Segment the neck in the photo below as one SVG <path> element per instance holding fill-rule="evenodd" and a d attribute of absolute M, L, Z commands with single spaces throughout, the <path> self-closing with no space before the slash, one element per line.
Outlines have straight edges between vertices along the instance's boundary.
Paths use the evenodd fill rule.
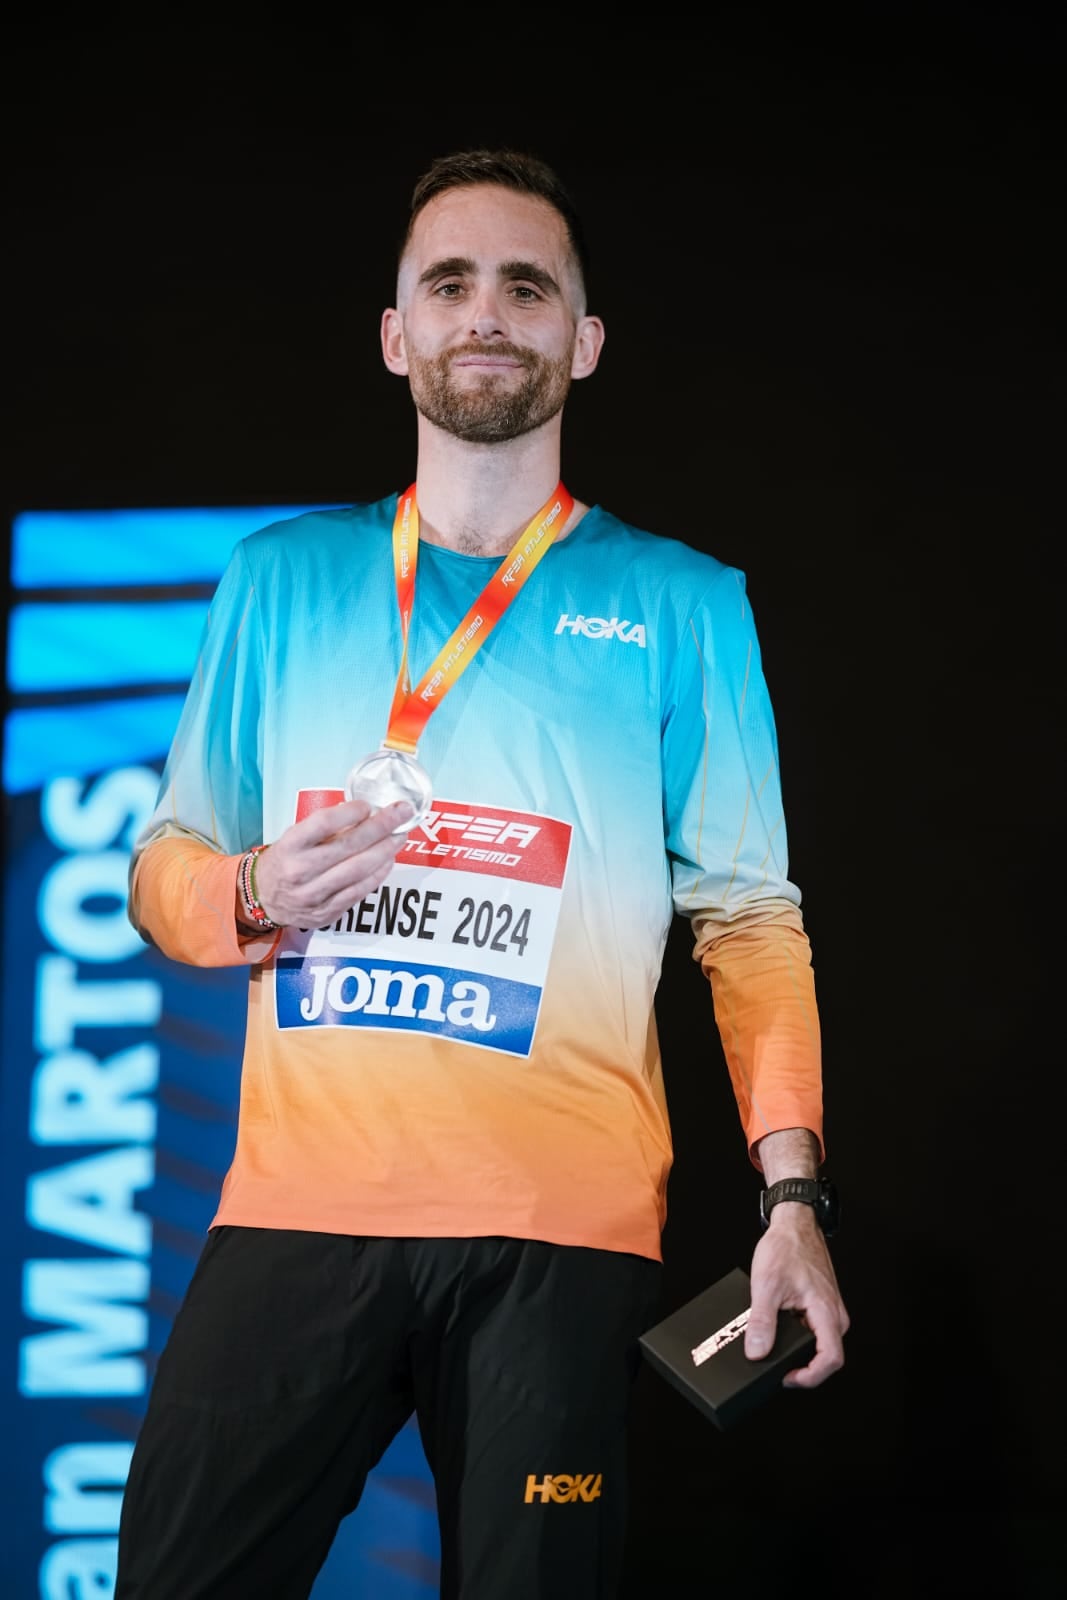
<path fill-rule="evenodd" d="M 545 438 L 546 428 L 500 445 L 472 445 L 423 424 L 420 420 L 416 490 L 420 539 L 467 554 L 486 556 L 505 555 L 556 487 L 561 477 L 558 428 Z M 578 504 L 558 537 L 564 536 L 579 518 Z"/>

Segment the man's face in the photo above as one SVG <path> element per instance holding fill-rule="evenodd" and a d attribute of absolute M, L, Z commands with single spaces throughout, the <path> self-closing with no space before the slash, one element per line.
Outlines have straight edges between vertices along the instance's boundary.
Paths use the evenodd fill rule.
<path fill-rule="evenodd" d="M 463 440 L 476 443 L 504 442 L 541 427 L 562 409 L 573 377 L 583 376 L 588 365 L 577 331 L 596 320 L 580 316 L 580 288 L 563 221 L 546 202 L 492 184 L 451 190 L 431 201 L 418 218 L 398 276 L 398 308 L 383 317 L 383 351 L 390 370 L 407 374 L 415 407 L 430 423 Z"/>

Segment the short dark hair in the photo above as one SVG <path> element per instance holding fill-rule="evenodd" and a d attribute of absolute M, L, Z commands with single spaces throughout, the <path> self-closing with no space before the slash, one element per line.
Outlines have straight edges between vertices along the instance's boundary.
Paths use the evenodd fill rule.
<path fill-rule="evenodd" d="M 555 170 L 543 159 L 531 153 L 509 148 L 474 148 L 436 157 L 417 180 L 412 191 L 408 219 L 398 253 L 401 258 L 408 245 L 416 219 L 430 201 L 451 189 L 481 185 L 498 185 L 542 199 L 555 209 L 563 221 L 579 269 L 583 291 L 587 289 L 590 265 L 587 242 L 579 213 L 572 196 Z"/>

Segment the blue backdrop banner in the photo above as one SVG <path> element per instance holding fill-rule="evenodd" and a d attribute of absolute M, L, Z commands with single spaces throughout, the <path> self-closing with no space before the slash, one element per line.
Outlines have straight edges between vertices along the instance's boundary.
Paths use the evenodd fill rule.
<path fill-rule="evenodd" d="M 3 1200 L 0 1399 L 5 1595 L 46 1600 L 106 1600 L 113 1593 L 118 1519 L 129 1460 L 155 1363 L 203 1242 L 234 1144 L 246 972 L 179 967 L 145 945 L 127 921 L 125 907 L 130 845 L 152 808 L 212 591 L 235 541 L 257 528 L 310 506 L 23 513 L 13 522 L 3 759 L 6 821 L 0 1086 L 0 1192 Z M 414 1423 L 408 1422 L 372 1476 L 360 1507 L 347 1519 L 314 1589 L 315 1600 L 425 1600 L 438 1592 L 439 1549 L 433 1485 Z"/>

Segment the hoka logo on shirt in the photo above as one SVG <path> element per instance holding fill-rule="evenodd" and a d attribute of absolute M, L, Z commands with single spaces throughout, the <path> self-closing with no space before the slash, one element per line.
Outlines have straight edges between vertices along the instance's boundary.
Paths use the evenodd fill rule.
<path fill-rule="evenodd" d="M 532 1504 L 536 1497 L 542 1504 L 550 1502 L 563 1503 L 582 1501 L 591 1502 L 600 1497 L 602 1488 L 602 1473 L 582 1475 L 546 1475 L 539 1481 L 534 1473 L 527 1476 L 524 1500 L 526 1504 Z"/>
<path fill-rule="evenodd" d="M 573 637 L 580 634 L 591 639 L 617 639 L 624 643 L 635 643 L 646 649 L 645 625 L 616 617 L 609 619 L 597 616 L 587 617 L 581 614 L 573 618 L 566 613 L 562 613 L 554 631 L 557 636 L 568 631 Z"/>

